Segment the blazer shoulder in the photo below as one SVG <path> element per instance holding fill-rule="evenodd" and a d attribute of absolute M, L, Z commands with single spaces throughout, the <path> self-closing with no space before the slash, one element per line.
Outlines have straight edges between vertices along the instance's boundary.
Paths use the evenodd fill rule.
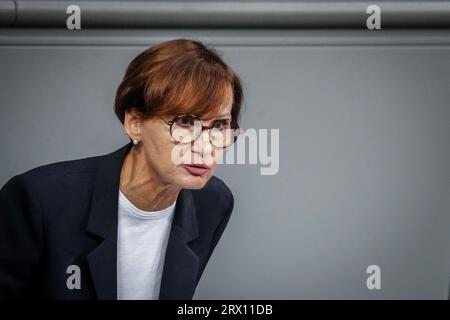
<path fill-rule="evenodd" d="M 58 175 L 63 175 L 81 173 L 92 173 L 96 171 L 98 161 L 104 156 L 102 155 L 69 160 L 59 161 L 47 164 L 41 165 L 26 171 L 20 174 L 19 175 L 25 178 L 30 178 L 47 176 Z"/>
<path fill-rule="evenodd" d="M 41 165 L 23 172 L 15 175 L 8 180 L 4 185 L 2 189 L 14 183 L 20 183 L 28 187 L 32 187 L 34 186 L 38 189 L 46 189 L 52 186 L 58 187 L 69 176 L 77 180 L 80 180 L 77 176 L 85 178 L 88 177 L 89 182 L 92 176 L 93 177 L 97 167 L 98 162 L 103 155 L 95 156 L 69 160 L 60 161 L 48 164 Z M 73 183 L 76 180 L 72 180 Z"/>

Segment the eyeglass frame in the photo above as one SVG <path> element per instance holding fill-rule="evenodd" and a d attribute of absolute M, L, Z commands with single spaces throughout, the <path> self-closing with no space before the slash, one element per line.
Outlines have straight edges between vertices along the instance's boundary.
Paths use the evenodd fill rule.
<path fill-rule="evenodd" d="M 240 128 L 238 124 L 236 122 L 236 128 L 230 130 L 233 130 L 233 142 L 230 144 L 226 146 L 222 147 L 218 147 L 211 142 L 211 136 L 210 134 L 212 129 L 214 129 L 213 126 L 216 121 L 224 120 L 226 119 L 217 119 L 211 122 L 209 126 L 204 126 L 202 121 L 199 116 L 195 115 L 187 114 L 182 114 L 184 115 L 179 115 L 174 118 L 171 120 L 167 120 L 161 119 L 164 123 L 170 126 L 169 129 L 170 134 L 173 141 L 177 143 L 177 144 L 180 143 L 184 144 L 181 142 L 176 140 L 172 135 L 172 127 L 175 122 L 177 119 L 185 116 L 189 116 L 199 120 L 202 126 L 202 128 L 199 135 L 193 140 L 189 142 L 183 143 L 185 144 L 192 143 L 196 141 L 201 135 L 204 130 L 208 128 L 208 135 L 210 143 L 216 148 L 219 149 L 224 149 L 230 146 L 236 142 L 239 135 L 239 134 L 244 132 L 244 129 Z M 236 131 L 238 131 L 238 134 L 235 134 Z"/>

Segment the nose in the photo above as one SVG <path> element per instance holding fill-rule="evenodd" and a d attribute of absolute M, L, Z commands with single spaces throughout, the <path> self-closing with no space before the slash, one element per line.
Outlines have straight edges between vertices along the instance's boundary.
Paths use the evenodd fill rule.
<path fill-rule="evenodd" d="M 209 130 L 206 128 L 204 128 L 199 138 L 196 139 L 191 147 L 191 150 L 195 158 L 195 156 L 202 158 L 206 155 L 212 154 L 213 150 L 213 147 L 210 141 L 209 134 Z"/>

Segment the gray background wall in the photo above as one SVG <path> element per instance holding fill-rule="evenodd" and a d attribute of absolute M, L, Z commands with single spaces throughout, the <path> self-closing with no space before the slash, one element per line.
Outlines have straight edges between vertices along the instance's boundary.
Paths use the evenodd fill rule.
<path fill-rule="evenodd" d="M 245 128 L 280 128 L 280 170 L 276 176 L 261 176 L 259 165 L 222 165 L 217 173 L 232 189 L 236 202 L 232 218 L 203 275 L 194 298 L 201 299 L 329 299 L 378 299 L 447 298 L 450 273 L 450 32 L 446 30 L 386 30 L 375 32 L 360 30 L 290 30 L 209 29 L 83 30 L 75 33 L 54 29 L 0 29 L 0 36 L 0 165 L 0 185 L 16 174 L 42 164 L 111 152 L 129 141 L 112 110 L 115 91 L 130 60 L 145 48 L 161 41 L 182 37 L 198 39 L 222 52 L 225 59 L 242 77 L 246 95 L 242 123 Z M 366 286 L 366 267 L 373 264 L 381 266 L 381 290 L 368 290 Z"/>

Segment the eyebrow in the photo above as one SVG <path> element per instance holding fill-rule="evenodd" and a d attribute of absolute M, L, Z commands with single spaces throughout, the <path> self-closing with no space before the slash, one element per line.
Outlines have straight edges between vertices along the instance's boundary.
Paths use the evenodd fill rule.
<path fill-rule="evenodd" d="M 203 119 L 201 120 L 206 121 L 210 120 L 212 122 L 219 120 L 224 120 L 230 118 L 230 121 L 232 116 L 231 113 L 225 113 L 221 115 L 219 115 L 216 117 L 211 118 L 207 119 Z M 199 117 L 200 119 L 202 118 L 200 117 Z"/>

